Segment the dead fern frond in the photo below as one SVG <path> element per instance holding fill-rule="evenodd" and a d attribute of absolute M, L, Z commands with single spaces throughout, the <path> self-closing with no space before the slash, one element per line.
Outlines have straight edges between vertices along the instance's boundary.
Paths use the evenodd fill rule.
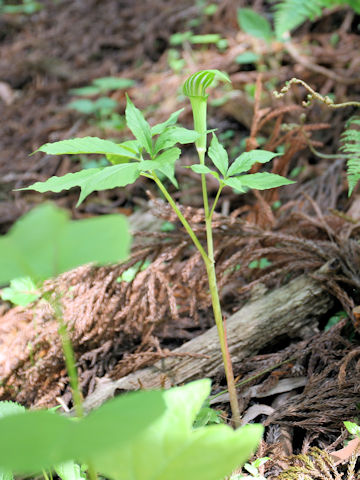
<path fill-rule="evenodd" d="M 309 451 L 307 455 L 303 454 L 293 456 L 288 459 L 281 459 L 289 465 L 273 480 L 287 480 L 291 479 L 298 480 L 302 479 L 317 480 L 358 480 L 359 476 L 355 472 L 356 456 L 354 456 L 349 460 L 346 472 L 342 466 L 338 467 L 331 455 L 324 450 L 322 450 L 317 447 L 312 447 Z"/>

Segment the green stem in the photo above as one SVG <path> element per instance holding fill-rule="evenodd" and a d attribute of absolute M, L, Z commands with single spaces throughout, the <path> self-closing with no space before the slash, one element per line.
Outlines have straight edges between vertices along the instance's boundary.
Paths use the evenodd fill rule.
<path fill-rule="evenodd" d="M 183 215 L 173 199 L 161 181 L 157 176 L 155 172 L 150 172 L 152 173 L 152 177 L 155 182 L 174 211 L 183 225 L 196 247 L 200 253 L 205 263 L 209 261 L 208 255 L 206 253 L 204 249 L 192 228 Z"/>
<path fill-rule="evenodd" d="M 63 317 L 63 311 L 61 303 L 61 297 L 55 293 L 55 300 L 51 296 L 52 291 L 47 299 L 54 309 L 55 316 L 58 323 L 58 332 L 60 336 L 64 355 L 66 368 L 68 373 L 76 415 L 79 419 L 84 416 L 83 403 L 83 398 L 80 390 L 74 352 L 68 332 L 66 324 Z M 90 480 L 97 480 L 97 474 L 91 461 L 87 461 L 88 468 L 88 472 Z"/>
<path fill-rule="evenodd" d="M 212 220 L 213 214 L 219 198 L 222 191 L 224 185 L 220 185 L 214 201 L 213 205 L 209 214 L 210 220 Z"/>
<path fill-rule="evenodd" d="M 71 342 L 63 316 L 63 312 L 60 297 L 56 294 L 55 300 L 51 300 L 50 302 L 54 310 L 58 325 L 58 332 L 60 336 L 65 360 L 65 363 L 70 383 L 76 415 L 80 418 L 84 416 L 82 401 L 83 401 L 79 386 L 78 377 L 76 366 L 76 362 Z"/>
<path fill-rule="evenodd" d="M 229 353 L 223 320 L 216 279 L 215 264 L 212 262 L 206 265 L 207 272 L 214 316 L 218 334 L 227 383 L 233 422 L 236 427 L 240 425 L 240 413 L 232 364 L 231 358 Z"/>
<path fill-rule="evenodd" d="M 217 328 L 219 340 L 228 388 L 232 413 L 232 419 L 235 426 L 239 426 L 240 422 L 240 414 L 233 371 L 231 359 L 228 348 L 223 321 L 221 308 L 216 278 L 212 225 L 212 216 L 222 188 L 220 185 L 213 207 L 209 212 L 209 206 L 205 174 L 201 174 L 201 181 L 206 228 L 207 246 L 207 258 L 203 257 L 207 272 L 214 317 Z M 196 142 L 196 146 L 200 164 L 204 166 L 207 138 L 207 121 L 206 117 L 207 103 L 207 96 L 202 97 L 189 97 L 192 106 L 194 122 L 194 129 L 201 135 Z"/>

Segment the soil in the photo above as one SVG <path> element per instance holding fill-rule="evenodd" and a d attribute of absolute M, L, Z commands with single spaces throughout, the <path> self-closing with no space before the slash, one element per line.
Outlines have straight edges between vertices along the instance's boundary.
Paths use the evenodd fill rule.
<path fill-rule="evenodd" d="M 241 146 L 286 152 L 273 162 L 273 173 L 296 176 L 296 186 L 240 196 L 226 189 L 216 213 L 214 222 L 217 269 L 224 313 L 227 317 L 249 301 L 305 272 L 323 285 L 334 299 L 333 306 L 324 317 L 314 319 L 313 329 L 293 338 L 272 338 L 261 352 L 236 367 L 236 374 L 249 386 L 260 385 L 269 395 L 260 400 L 244 394 L 244 416 L 256 406 L 258 413 L 248 418 L 267 424 L 266 436 L 259 455 L 271 454 L 276 461 L 266 467 L 268 478 L 275 478 L 290 467 L 289 453 L 305 453 L 313 446 L 332 452 L 341 448 L 345 435 L 342 421 L 356 418 L 359 390 L 359 346 L 357 305 L 360 301 L 359 195 L 357 190 L 348 198 L 344 157 L 325 158 L 338 152 L 341 134 L 355 107 L 335 110 L 315 101 L 307 110 L 300 104 L 307 94 L 301 86 L 295 86 L 285 98 L 278 100 L 270 92 L 294 76 L 304 80 L 322 95 L 334 94 L 338 103 L 360 99 L 359 18 L 347 6 L 330 10 L 315 22 L 306 22 L 294 32 L 290 48 L 274 41 L 271 45 L 240 30 L 236 20 L 236 8 L 246 6 L 247 1 L 215 1 L 217 12 L 207 15 L 202 2 L 158 0 L 42 0 L 43 9 L 30 15 L 3 13 L 0 17 L 0 177 L 0 233 L 4 234 L 22 214 L 48 198 L 72 212 L 73 219 L 118 212 L 129 216 L 142 232 L 135 235 L 133 255 L 128 263 L 112 267 L 82 267 L 49 282 L 46 287 L 72 292 L 64 301 L 64 316 L 73 326 L 72 340 L 76 352 L 84 395 L 90 395 L 103 375 L 117 379 L 171 354 L 172 350 L 207 330 L 213 321 L 202 263 L 169 208 L 154 198 L 154 187 L 144 179 L 129 188 L 94 193 L 76 210 L 77 190 L 46 195 L 14 191 L 37 181 L 81 169 L 89 159 L 31 153 L 47 142 L 88 135 L 117 139 L 129 138 L 129 131 L 105 127 L 93 118 L 68 108 L 69 102 L 77 98 L 70 90 L 88 85 L 96 78 L 112 76 L 135 80 L 128 93 L 152 125 L 165 119 L 174 111 L 184 107 L 180 122 L 191 129 L 191 109 L 179 92 L 184 79 L 195 70 L 213 67 L 230 73 L 233 92 L 215 88 L 210 95 L 218 104 L 209 106 L 209 128 L 216 128 L 235 156 Z M 52 312 L 42 301 L 27 309 L 1 302 L 0 398 L 19 401 L 28 406 L 52 406 L 58 403 L 71 408 L 71 397 Z M 173 192 L 200 237 L 204 238 L 200 191 L 195 173 L 180 167 L 176 173 L 184 187 Z M 196 45 L 171 46 L 172 34 L 191 30 L 196 34 L 217 33 L 228 42 L 228 48 Z M 152 264 L 128 284 L 118 281 L 119 276 L 134 263 L 149 260 Z M 272 389 L 284 379 L 292 381 L 301 375 L 307 384 L 275 395 Z M 236 59 L 245 52 L 255 52 L 262 60 L 260 69 L 254 63 L 240 64 Z M 109 96 L 118 103 L 116 113 L 123 116 L 126 102 L 124 91 L 110 91 Z M 178 51 L 184 64 L 175 72 L 169 61 L 169 49 Z M 269 3 L 262 0 L 250 3 L 258 12 L 269 12 Z M 214 376 L 214 392 L 224 388 L 223 373 Z M 184 164 L 196 161 L 194 151 L 185 147 Z M 173 222 L 177 229 L 164 233 L 160 228 L 164 221 Z M 264 403 L 274 409 L 271 415 L 260 408 Z M 210 195 L 216 194 L 216 183 L 209 182 Z M 34 314 L 41 329 L 34 333 Z M 329 330 L 330 321 L 342 320 Z M 268 260 L 260 269 L 259 258 Z M 223 403 L 225 417 L 229 406 Z M 316 149 L 326 156 L 316 156 Z"/>

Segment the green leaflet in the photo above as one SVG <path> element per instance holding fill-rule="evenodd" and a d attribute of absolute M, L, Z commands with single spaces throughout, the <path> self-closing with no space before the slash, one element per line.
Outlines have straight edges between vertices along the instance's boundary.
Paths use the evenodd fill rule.
<path fill-rule="evenodd" d="M 268 189 L 291 184 L 295 182 L 279 175 L 265 172 L 260 172 L 262 173 L 258 173 L 229 178 L 230 179 L 224 179 L 225 184 L 237 189 L 241 191 L 245 187 L 252 188 L 260 190 Z"/>
<path fill-rule="evenodd" d="M 181 127 L 167 127 L 159 136 L 156 141 L 155 146 L 155 155 L 161 150 L 166 149 L 173 147 L 177 143 L 183 144 L 192 143 L 196 141 L 200 136 L 197 132 Z"/>
<path fill-rule="evenodd" d="M 85 137 L 81 138 L 78 138 L 51 143 L 47 143 L 41 146 L 37 151 L 45 152 L 45 153 L 53 155 L 68 154 L 112 154 L 124 156 L 127 158 L 136 158 L 136 153 L 126 146 L 112 142 L 112 141 L 101 139 L 97 137 Z"/>
<path fill-rule="evenodd" d="M 161 172 L 178 188 L 178 184 L 175 175 L 175 163 L 182 151 L 178 148 L 171 148 L 171 149 L 164 151 L 153 160 L 149 160 L 143 161 L 138 164 L 138 168 L 142 171 L 148 171 L 157 170 Z"/>
<path fill-rule="evenodd" d="M 79 186 L 82 190 L 77 205 L 78 207 L 86 197 L 94 191 L 106 190 L 111 188 L 120 187 L 134 183 L 140 174 L 138 163 L 123 163 L 117 165 L 101 168 L 86 169 L 75 173 L 70 173 L 60 177 L 53 176 L 44 182 L 37 182 L 30 186 L 19 190 L 35 190 L 41 193 L 48 191 L 57 192 Z"/>
<path fill-rule="evenodd" d="M 151 156 L 153 152 L 152 137 L 151 129 L 149 125 L 145 119 L 141 111 L 135 107 L 135 106 L 127 95 L 127 103 L 125 113 L 127 125 L 135 137 L 139 142 Z"/>
<path fill-rule="evenodd" d="M 264 150 L 254 150 L 242 153 L 239 157 L 237 157 L 231 165 L 227 173 L 228 176 L 231 176 L 245 172 L 251 169 L 252 166 L 256 163 L 266 163 L 271 160 L 279 154 Z"/>
<path fill-rule="evenodd" d="M 25 306 L 34 301 L 40 296 L 40 292 L 38 291 L 37 287 L 33 281 L 30 277 L 21 277 L 10 281 L 10 287 L 4 289 L 0 291 L 0 295 L 3 300 L 7 300 L 11 302 L 16 305 Z"/>
<path fill-rule="evenodd" d="M 237 17 L 239 25 L 243 31 L 255 37 L 264 39 L 265 41 L 270 42 L 273 37 L 271 26 L 267 19 L 253 10 L 249 8 L 239 8 L 237 12 Z"/>
<path fill-rule="evenodd" d="M 181 109 L 171 114 L 170 116 L 165 122 L 158 124 L 151 128 L 151 134 L 152 136 L 156 135 L 160 135 L 166 128 L 173 125 L 177 123 L 179 115 L 181 114 L 184 109 L 184 108 Z"/>
<path fill-rule="evenodd" d="M 28 276 L 34 279 L 45 279 L 69 270 L 85 263 L 94 262 L 104 264 L 126 259 L 129 253 L 130 239 L 126 218 L 120 215 L 109 215 L 77 221 L 69 221 L 68 213 L 50 204 L 42 204 L 19 219 L 5 236 L 0 237 L 0 285 L 4 285 L 14 278 Z"/>
<path fill-rule="evenodd" d="M 165 408 L 162 392 L 157 391 L 149 392 L 142 391 L 121 396 L 108 402 L 98 409 L 83 419 L 77 420 L 61 416 L 56 413 L 47 411 L 29 411 L 16 415 L 11 415 L 0 419 L 0 465 L 4 468 L 19 474 L 32 474 L 55 466 L 63 462 L 76 459 L 85 462 L 90 458 L 95 464 L 98 457 L 113 448 L 121 448 L 163 413 Z"/>
<path fill-rule="evenodd" d="M 225 177 L 227 173 L 229 161 L 227 152 L 224 148 L 219 142 L 215 134 L 213 136 L 210 146 L 208 150 L 208 154 L 214 164 L 223 176 Z"/>
<path fill-rule="evenodd" d="M 263 429 L 261 425 L 250 425 L 236 431 L 225 425 L 198 428 L 194 430 L 192 426 L 197 414 L 210 391 L 210 381 L 206 379 L 168 390 L 164 393 L 167 409 L 163 416 L 121 449 L 116 448 L 110 449 L 94 461 L 95 468 L 104 475 L 116 480 L 218 480 L 231 473 L 234 468 L 244 463 L 254 450 L 261 437 Z"/>

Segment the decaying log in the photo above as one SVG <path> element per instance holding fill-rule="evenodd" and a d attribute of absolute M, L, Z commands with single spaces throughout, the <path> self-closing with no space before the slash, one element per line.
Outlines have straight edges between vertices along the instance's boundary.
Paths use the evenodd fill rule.
<path fill-rule="evenodd" d="M 249 303 L 227 319 L 226 326 L 229 349 L 234 363 L 242 361 L 246 357 L 253 355 L 276 338 L 284 335 L 297 336 L 301 330 L 312 325 L 331 308 L 333 301 L 332 297 L 325 291 L 321 285 L 308 276 L 303 275 L 257 300 Z M 99 380 L 95 391 L 86 398 L 84 405 L 86 411 L 99 406 L 107 399 L 114 395 L 115 390 L 132 390 L 142 388 L 148 389 L 181 384 L 197 378 L 210 377 L 214 375 L 222 369 L 222 360 L 215 325 L 203 334 L 186 343 L 171 353 L 180 355 L 176 357 L 167 357 L 159 361 L 152 366 L 139 370 L 120 379 L 115 381 L 105 377 Z M 192 356 L 180 356 L 185 354 L 195 354 Z"/>

